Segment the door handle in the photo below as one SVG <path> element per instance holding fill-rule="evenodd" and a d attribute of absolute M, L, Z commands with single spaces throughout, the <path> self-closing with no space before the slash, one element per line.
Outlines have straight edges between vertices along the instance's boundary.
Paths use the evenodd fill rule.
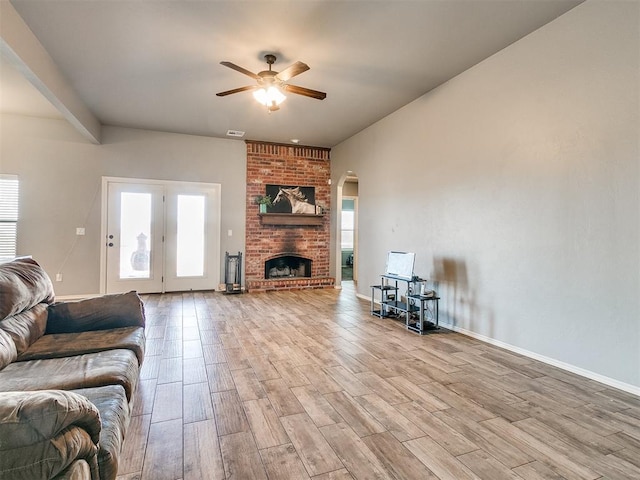
<path fill-rule="evenodd" d="M 113 235 L 109 235 L 108 237 L 109 239 L 113 239 L 115 237 Z"/>
<path fill-rule="evenodd" d="M 109 242 L 108 245 L 109 247 L 113 247 L 115 245 L 111 242 Z"/>

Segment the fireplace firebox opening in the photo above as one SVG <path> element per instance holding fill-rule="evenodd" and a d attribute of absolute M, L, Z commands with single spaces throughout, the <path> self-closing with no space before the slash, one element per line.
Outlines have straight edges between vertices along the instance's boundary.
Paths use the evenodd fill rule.
<path fill-rule="evenodd" d="M 311 268 L 312 260 L 307 258 L 291 254 L 287 254 L 276 257 L 269 260 L 265 261 L 265 279 L 289 278 L 304 277 L 311 277 Z"/>

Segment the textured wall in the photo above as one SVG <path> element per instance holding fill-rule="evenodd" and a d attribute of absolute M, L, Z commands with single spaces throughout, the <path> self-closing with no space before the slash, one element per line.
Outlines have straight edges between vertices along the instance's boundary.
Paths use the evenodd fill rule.
<path fill-rule="evenodd" d="M 441 320 L 463 329 L 555 361 L 640 388 L 640 166 L 639 135 L 640 41 L 639 2 L 588 1 L 332 149 L 332 175 L 334 186 L 349 169 L 359 178 L 359 293 L 369 295 L 368 285 L 377 282 L 389 250 L 416 251 L 416 273 L 440 281 Z"/>
<path fill-rule="evenodd" d="M 18 174 L 20 181 L 20 218 L 18 228 L 18 255 L 33 255 L 53 279 L 57 271 L 63 272 L 63 282 L 53 282 L 57 295 L 99 294 L 100 288 L 101 176 L 217 183 L 221 184 L 220 263 L 223 269 L 225 251 L 235 252 L 244 250 L 245 148 L 241 141 L 104 126 L 102 146 L 90 144 L 65 121 L 3 114 L 0 125 L 0 172 Z M 75 227 L 85 227 L 87 235 L 80 237 L 75 235 Z"/>

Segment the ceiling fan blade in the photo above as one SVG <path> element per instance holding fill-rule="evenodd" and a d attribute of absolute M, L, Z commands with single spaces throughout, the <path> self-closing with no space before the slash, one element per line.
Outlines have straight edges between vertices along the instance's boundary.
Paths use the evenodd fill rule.
<path fill-rule="evenodd" d="M 291 78 L 304 72 L 310 69 L 309 66 L 302 62 L 299 61 L 291 65 L 281 72 L 276 75 L 276 79 L 281 80 L 279 81 L 285 82 Z"/>
<path fill-rule="evenodd" d="M 224 62 L 220 62 L 222 66 L 223 65 L 246 75 L 259 81 L 260 77 L 256 74 L 252 72 L 251 72 L 244 68 L 227 61 L 222 61 Z"/>
<path fill-rule="evenodd" d="M 322 100 L 326 98 L 326 93 L 324 92 L 314 90 L 294 85 L 284 85 L 284 90 L 292 93 L 301 95 L 317 99 Z"/>
<path fill-rule="evenodd" d="M 220 97 L 242 92 L 252 90 L 259 88 L 257 84 L 253 86 L 247 86 L 241 87 L 234 89 L 217 93 L 215 94 Z"/>

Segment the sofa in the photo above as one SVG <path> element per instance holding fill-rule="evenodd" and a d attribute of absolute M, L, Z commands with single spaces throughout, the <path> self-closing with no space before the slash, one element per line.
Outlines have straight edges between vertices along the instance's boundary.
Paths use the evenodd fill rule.
<path fill-rule="evenodd" d="M 133 398 L 144 356 L 145 338 L 145 319 L 143 302 L 135 292 L 91 298 L 73 302 L 55 302 L 51 279 L 35 260 L 24 258 L 0 264 L 0 480 L 77 479 L 114 480 L 118 470 L 118 460 L 133 408 Z"/>

